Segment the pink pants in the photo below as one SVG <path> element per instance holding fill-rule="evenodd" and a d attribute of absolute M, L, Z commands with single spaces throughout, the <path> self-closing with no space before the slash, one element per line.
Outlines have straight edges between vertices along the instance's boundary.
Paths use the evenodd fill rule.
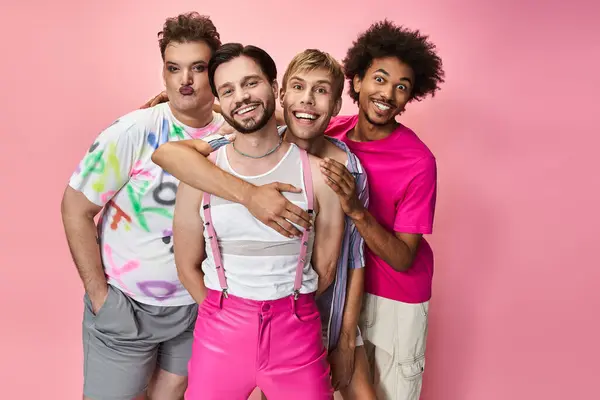
<path fill-rule="evenodd" d="M 321 324 L 320 317 L 313 295 L 300 295 L 296 301 L 292 296 L 272 301 L 256 301 L 244 299 L 230 295 L 224 299 L 220 292 L 209 290 L 208 296 L 199 308 L 194 334 L 193 350 L 188 369 L 189 382 L 184 400 L 246 400 L 257 385 L 269 400 L 329 400 L 334 398 L 326 352 L 321 336 Z"/>

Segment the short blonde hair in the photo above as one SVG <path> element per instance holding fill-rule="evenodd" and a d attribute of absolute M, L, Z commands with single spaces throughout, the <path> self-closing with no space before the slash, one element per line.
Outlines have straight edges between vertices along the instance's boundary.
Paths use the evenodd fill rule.
<path fill-rule="evenodd" d="M 344 86 L 344 74 L 340 63 L 328 53 L 315 49 L 307 49 L 294 57 L 289 64 L 283 77 L 282 86 L 286 91 L 288 81 L 293 75 L 299 71 L 305 71 L 309 72 L 318 69 L 324 69 L 328 71 L 332 78 L 332 88 L 335 101 L 341 98 Z"/>

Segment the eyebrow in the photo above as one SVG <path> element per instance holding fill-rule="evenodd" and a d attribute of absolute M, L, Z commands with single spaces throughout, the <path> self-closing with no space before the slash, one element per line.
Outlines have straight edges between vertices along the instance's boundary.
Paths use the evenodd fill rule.
<path fill-rule="evenodd" d="M 192 65 L 197 65 L 200 64 L 205 65 L 209 64 L 205 61 L 203 60 L 200 60 L 192 62 Z M 173 61 L 166 61 L 166 64 L 171 65 L 179 66 L 177 65 L 179 64 Z"/>
<path fill-rule="evenodd" d="M 261 80 L 262 78 L 258 75 L 251 75 L 249 76 L 245 76 L 241 81 L 243 86 L 248 80 L 254 79 L 258 79 Z M 217 87 L 217 91 L 220 91 L 222 88 L 235 85 L 231 82 L 227 82 Z"/>
<path fill-rule="evenodd" d="M 389 77 L 390 75 L 387 71 L 381 68 L 379 69 L 378 69 L 374 72 L 378 72 L 383 74 Z M 412 84 L 413 83 L 411 79 L 407 77 L 403 77 L 398 80 L 402 81 L 406 81 Z"/>
<path fill-rule="evenodd" d="M 252 79 L 256 79 L 261 80 L 262 78 L 258 75 L 248 75 L 250 76 L 245 76 L 242 80 L 242 84 L 244 84 L 248 81 Z"/>
<path fill-rule="evenodd" d="M 325 84 L 332 85 L 331 81 L 329 80 L 324 79 L 316 81 L 316 84 Z M 298 81 L 302 82 L 306 82 L 305 80 L 299 77 L 294 76 L 290 78 L 290 82 L 295 80 Z"/>

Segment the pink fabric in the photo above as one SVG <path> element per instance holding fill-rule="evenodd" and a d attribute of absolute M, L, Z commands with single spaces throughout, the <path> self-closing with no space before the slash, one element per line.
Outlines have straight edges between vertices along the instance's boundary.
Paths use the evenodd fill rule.
<path fill-rule="evenodd" d="M 220 292 L 209 290 L 207 297 L 199 308 L 191 359 L 188 366 L 189 382 L 184 400 L 246 400 L 257 385 L 269 400 L 333 400 L 333 391 L 330 381 L 330 371 L 326 353 L 321 336 L 320 316 L 313 295 L 301 294 L 295 301 L 293 296 L 271 301 L 256 301 L 239 298 L 230 294 L 225 298 Z"/>
<path fill-rule="evenodd" d="M 396 232 L 428 234 L 432 233 L 436 195 L 436 162 L 432 153 L 413 131 L 402 125 L 387 138 L 368 142 L 356 142 L 349 139 L 346 134 L 357 124 L 358 116 L 333 118 L 325 134 L 343 141 L 359 159 L 367 173 L 370 199 L 369 211 L 385 229 Z M 365 251 L 366 265 L 365 292 L 379 296 L 408 303 L 420 303 L 430 300 L 433 271 L 433 252 L 427 241 L 423 237 L 412 266 L 408 272 L 397 272 L 366 247 Z"/>

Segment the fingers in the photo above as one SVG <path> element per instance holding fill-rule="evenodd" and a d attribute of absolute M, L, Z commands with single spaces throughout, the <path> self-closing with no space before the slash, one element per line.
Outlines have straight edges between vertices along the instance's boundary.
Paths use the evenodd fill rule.
<path fill-rule="evenodd" d="M 153 103 L 154 98 L 149 100 L 141 106 L 140 109 L 145 109 L 151 107 L 152 101 Z"/>
<path fill-rule="evenodd" d="M 284 236 L 289 237 L 290 234 L 281 226 L 276 222 L 274 221 L 271 222 L 266 225 L 268 226 L 279 233 Z"/>
<path fill-rule="evenodd" d="M 150 107 L 152 107 L 164 102 L 168 101 L 168 97 L 166 92 L 164 91 L 152 99 L 150 103 Z"/>
<path fill-rule="evenodd" d="M 338 194 L 342 194 L 351 195 L 353 188 L 344 178 L 328 169 L 322 168 L 321 171 L 324 176 L 326 183 Z"/>
<path fill-rule="evenodd" d="M 353 190 L 354 178 L 344 166 L 340 164 L 333 160 L 330 161 L 332 162 L 324 161 L 321 162 L 321 172 L 326 176 L 332 179 L 337 183 L 346 187 Z"/>
<path fill-rule="evenodd" d="M 329 158 L 324 158 L 324 159 L 320 161 L 320 166 L 331 170 L 337 174 L 341 176 L 345 174 L 349 174 L 349 172 L 345 166 L 337 161 Z"/>
<path fill-rule="evenodd" d="M 291 212 L 293 211 L 286 210 L 282 213 L 282 217 L 292 223 L 300 226 L 306 229 L 310 228 L 311 222 L 309 214 L 305 211 L 299 208 L 298 207 L 297 213 Z"/>
<path fill-rule="evenodd" d="M 285 232 L 281 234 L 283 235 L 291 238 L 295 237 L 303 235 L 302 234 L 298 229 L 287 220 L 283 218 L 279 217 L 275 221 L 282 229 Z"/>
<path fill-rule="evenodd" d="M 225 138 L 230 142 L 231 142 L 235 141 L 236 137 L 236 133 L 234 133 L 236 132 L 224 135 Z"/>
<path fill-rule="evenodd" d="M 301 193 L 302 189 L 297 188 L 293 185 L 279 182 L 275 182 L 274 185 L 276 189 L 280 192 L 282 192 Z"/>

